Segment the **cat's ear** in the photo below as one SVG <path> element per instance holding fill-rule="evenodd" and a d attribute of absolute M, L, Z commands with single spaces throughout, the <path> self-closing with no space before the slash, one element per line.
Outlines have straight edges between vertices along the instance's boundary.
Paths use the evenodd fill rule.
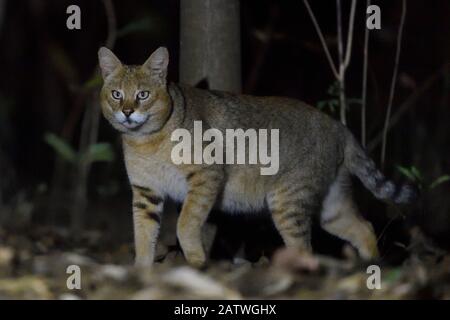
<path fill-rule="evenodd" d="M 165 84 L 166 80 L 168 63 L 169 63 L 169 54 L 167 48 L 163 47 L 160 47 L 151 54 L 151 55 L 143 65 L 143 66 L 149 73 L 153 79 L 162 84 Z"/>
<path fill-rule="evenodd" d="M 106 79 L 112 72 L 122 65 L 119 59 L 116 57 L 112 51 L 105 47 L 101 47 L 98 52 L 99 64 L 102 73 L 103 79 Z"/>

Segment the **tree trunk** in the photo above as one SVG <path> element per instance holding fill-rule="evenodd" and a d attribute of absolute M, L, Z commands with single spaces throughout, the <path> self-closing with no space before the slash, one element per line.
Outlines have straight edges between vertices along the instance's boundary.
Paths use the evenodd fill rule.
<path fill-rule="evenodd" d="M 180 7 L 180 82 L 186 84 L 194 86 L 206 80 L 209 89 L 213 89 L 241 93 L 241 63 L 240 40 L 240 9 L 239 0 L 181 0 Z M 217 228 L 209 223 L 204 225 L 204 240 L 206 252 L 209 257 Z M 175 206 L 167 207 L 166 216 L 175 214 Z"/>
<path fill-rule="evenodd" d="M 210 89 L 215 89 L 239 93 L 241 89 L 240 30 L 240 11 L 239 0 L 181 0 L 180 15 L 180 82 L 191 85 L 195 85 L 206 79 Z"/>

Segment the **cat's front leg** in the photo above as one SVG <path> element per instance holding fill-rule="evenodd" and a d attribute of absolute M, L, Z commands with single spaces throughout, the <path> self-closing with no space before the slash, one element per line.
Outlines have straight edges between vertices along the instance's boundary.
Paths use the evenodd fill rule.
<path fill-rule="evenodd" d="M 177 235 L 185 257 L 189 264 L 195 267 L 201 267 L 205 265 L 206 261 L 205 251 L 203 247 L 201 235 L 202 228 L 214 204 L 221 189 L 223 180 L 223 172 L 215 169 L 201 169 L 195 172 L 190 172 L 187 176 L 188 192 L 184 202 L 182 208 L 177 225 Z"/>
<path fill-rule="evenodd" d="M 154 191 L 148 188 L 132 185 L 133 197 L 133 216 L 134 228 L 135 250 L 135 266 L 151 266 L 154 260 L 156 243 L 159 231 L 162 211 L 163 211 L 163 197 L 158 194 Z"/>

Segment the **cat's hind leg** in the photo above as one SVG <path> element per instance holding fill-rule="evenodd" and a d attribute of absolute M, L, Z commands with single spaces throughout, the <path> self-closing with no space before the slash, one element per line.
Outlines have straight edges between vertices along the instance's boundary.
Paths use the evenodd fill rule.
<path fill-rule="evenodd" d="M 360 256 L 366 260 L 377 258 L 379 254 L 377 246 L 377 240 L 371 223 L 367 221 L 360 215 L 352 197 L 351 190 L 351 182 L 349 174 L 345 168 L 341 168 L 336 179 L 332 184 L 323 202 L 323 207 L 320 219 L 322 228 L 328 232 L 338 237 L 351 243 L 357 249 Z"/>

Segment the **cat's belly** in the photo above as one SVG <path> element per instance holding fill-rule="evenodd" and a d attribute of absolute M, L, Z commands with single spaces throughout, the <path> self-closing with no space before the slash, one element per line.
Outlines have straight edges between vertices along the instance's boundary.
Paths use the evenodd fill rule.
<path fill-rule="evenodd" d="M 228 180 L 225 185 L 222 193 L 217 202 L 217 208 L 230 213 L 247 212 L 253 212 L 262 210 L 265 206 L 265 199 L 266 191 L 264 187 L 265 183 L 259 179 L 264 179 L 253 174 L 255 172 L 247 171 L 242 171 L 238 173 L 235 172 L 228 176 Z"/>
<path fill-rule="evenodd" d="M 255 212 L 259 211 L 263 209 L 265 205 L 264 197 L 248 197 L 248 195 L 244 193 L 237 192 L 233 190 L 228 189 L 223 193 L 222 197 L 218 199 L 215 208 L 219 209 L 225 212 L 233 214 L 236 213 L 246 213 Z"/>
<path fill-rule="evenodd" d="M 133 166 L 129 166 L 128 173 L 131 184 L 150 188 L 162 196 L 168 197 L 179 203 L 184 202 L 188 189 L 186 180 L 184 175 L 171 164 L 157 163 L 153 163 L 148 159 L 134 159 Z M 229 176 L 220 195 L 218 197 L 215 206 L 215 208 L 231 213 L 251 212 L 258 211 L 264 208 L 265 204 L 265 193 L 263 189 L 263 184 L 256 178 L 250 179 L 245 172 L 241 174 L 233 174 Z"/>

